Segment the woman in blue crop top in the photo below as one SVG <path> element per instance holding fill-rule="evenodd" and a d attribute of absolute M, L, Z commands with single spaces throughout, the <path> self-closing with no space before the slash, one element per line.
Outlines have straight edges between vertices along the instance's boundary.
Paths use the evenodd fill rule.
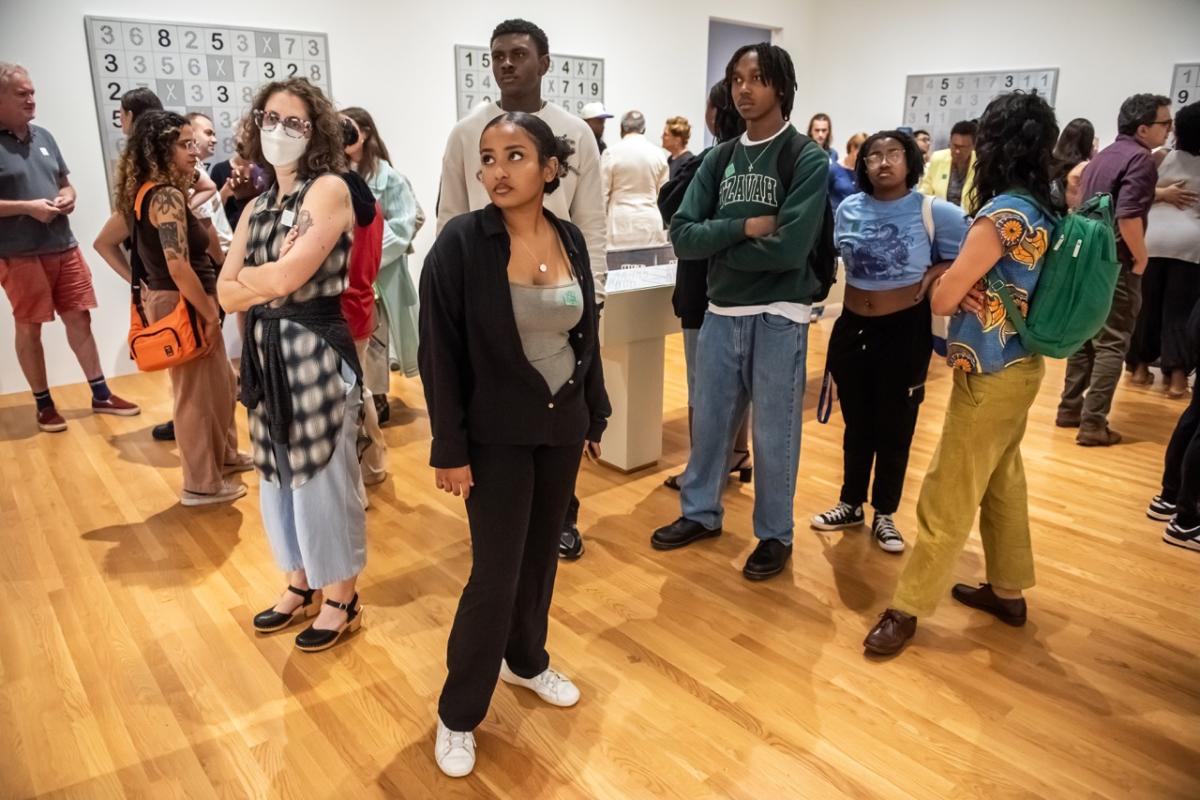
<path fill-rule="evenodd" d="M 844 480 L 838 505 L 810 519 L 814 529 L 830 531 L 862 526 L 864 519 L 863 508 L 874 462 L 875 477 L 871 501 L 874 511 L 872 529 L 876 543 L 886 552 L 902 553 L 905 544 L 892 519 L 900 501 L 911 442 L 924 390 L 932 344 L 928 286 L 947 269 L 967 228 L 961 208 L 912 191 L 923 171 L 925 161 L 914 139 L 901 131 L 883 131 L 866 139 L 856 165 L 857 181 L 863 191 L 844 200 L 836 213 L 834 237 L 845 265 L 847 285 L 843 311 L 834 326 L 828 350 L 828 369 L 837 386 L 844 422 Z"/>
<path fill-rule="evenodd" d="M 1028 414 L 1045 372 L 1042 357 L 1025 350 L 999 299 L 984 283 L 985 276 L 995 268 L 1023 310 L 1032 302 L 1055 220 L 1046 210 L 1056 208 L 1050 196 L 1051 153 L 1059 131 L 1053 111 L 1041 96 L 1015 93 L 998 96 L 988 106 L 979 123 L 975 188 L 967 203 L 975 216 L 957 258 L 933 289 L 931 306 L 935 313 L 955 313 L 950 329 L 949 360 L 955 371 L 942 436 L 921 489 L 917 505 L 918 539 L 898 583 L 893 600 L 863 643 L 869 654 L 897 654 L 915 633 L 917 619 L 931 614 L 944 593 L 977 513 L 985 557 L 987 582 L 975 587 L 958 583 L 950 593 L 960 603 L 986 612 L 1015 627 L 1026 623 L 1026 606 L 1021 592 L 1034 584 L 1026 486 L 1020 449 Z"/>

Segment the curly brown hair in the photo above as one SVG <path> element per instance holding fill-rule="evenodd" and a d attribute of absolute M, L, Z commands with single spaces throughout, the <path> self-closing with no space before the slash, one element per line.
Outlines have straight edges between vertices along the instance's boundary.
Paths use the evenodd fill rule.
<path fill-rule="evenodd" d="M 667 119 L 665 127 L 671 135 L 680 138 L 682 145 L 686 147 L 690 139 L 691 129 L 690 123 L 685 117 L 679 116 L 674 116 Z"/>
<path fill-rule="evenodd" d="M 329 172 L 340 173 L 346 171 L 341 120 L 335 108 L 321 90 L 304 78 L 295 77 L 284 80 L 270 82 L 261 87 L 254 99 L 250 113 L 243 118 L 241 131 L 245 144 L 245 158 L 260 165 L 275 179 L 274 170 L 263 154 L 259 130 L 254 120 L 254 112 L 264 111 L 268 99 L 280 91 L 289 93 L 304 101 L 312 126 L 309 145 L 297 166 L 297 176 L 304 181 Z"/>
<path fill-rule="evenodd" d="M 138 117 L 118 164 L 114 201 L 117 211 L 126 216 L 133 215 L 136 196 L 141 185 L 147 181 L 159 184 L 168 184 L 177 188 L 186 195 L 195 180 L 195 174 L 181 174 L 174 165 L 173 152 L 182 128 L 190 124 L 186 118 L 174 112 L 162 111 L 147 111 Z"/>

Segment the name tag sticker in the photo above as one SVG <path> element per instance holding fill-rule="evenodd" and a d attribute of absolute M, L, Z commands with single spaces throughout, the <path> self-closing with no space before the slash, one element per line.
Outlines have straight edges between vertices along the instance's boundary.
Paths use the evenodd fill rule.
<path fill-rule="evenodd" d="M 295 215 L 294 210 L 288 209 L 281 214 L 281 224 L 285 227 L 290 227 L 294 224 Z"/>
<path fill-rule="evenodd" d="M 575 307 L 580 305 L 580 298 L 578 294 L 573 288 L 564 292 L 562 296 L 564 305 L 571 307 Z"/>
<path fill-rule="evenodd" d="M 50 153 L 46 147 L 42 146 L 43 147 L 39 147 L 39 149 L 43 156 L 50 157 Z"/>

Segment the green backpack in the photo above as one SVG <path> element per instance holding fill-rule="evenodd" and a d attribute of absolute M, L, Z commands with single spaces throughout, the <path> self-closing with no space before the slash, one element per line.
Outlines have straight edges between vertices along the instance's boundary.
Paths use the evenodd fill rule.
<path fill-rule="evenodd" d="M 1110 194 L 1097 194 L 1056 222 L 1050 239 L 1053 243 L 1045 258 L 1027 316 L 1023 317 L 998 270 L 994 267 L 987 275 L 988 286 L 998 295 L 1025 348 L 1031 352 L 1055 358 L 1066 358 L 1073 354 L 1098 332 L 1106 320 L 1111 308 L 1116 283 L 1121 267 L 1116 254 L 1112 200 Z"/>

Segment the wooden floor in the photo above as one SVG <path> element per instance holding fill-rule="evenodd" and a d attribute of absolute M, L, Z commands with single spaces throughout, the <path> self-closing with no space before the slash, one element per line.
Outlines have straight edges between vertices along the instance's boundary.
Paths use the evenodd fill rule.
<path fill-rule="evenodd" d="M 479 762 L 472 778 L 443 779 L 430 754 L 448 628 L 470 561 L 462 502 L 436 492 L 426 463 L 428 426 L 417 381 L 393 380 L 398 409 L 388 429 L 392 477 L 372 494 L 363 632 L 328 654 L 295 652 L 289 634 L 257 638 L 248 621 L 283 588 L 261 531 L 256 477 L 248 476 L 249 495 L 232 507 L 189 510 L 176 504 L 180 475 L 174 446 L 151 441 L 150 427 L 170 415 L 166 376 L 141 375 L 113 382 L 146 412 L 128 420 L 86 414 L 86 384 L 55 391 L 71 427 L 66 434 L 38 434 L 27 394 L 0 398 L 0 797 L 593 798 L 1199 798 L 1200 779 L 1200 554 L 1166 546 L 1142 510 L 1157 488 L 1164 444 L 1183 405 L 1153 391 L 1122 387 L 1112 422 L 1130 442 L 1108 450 L 1083 450 L 1051 423 L 1063 367 L 1051 365 L 1024 442 L 1039 584 L 1030 594 L 1030 623 L 1016 630 L 946 600 L 901 658 L 881 663 L 864 659 L 859 643 L 890 595 L 904 559 L 880 552 L 863 532 L 817 536 L 802 522 L 835 501 L 841 477 L 841 422 L 813 423 L 813 408 L 829 323 L 814 327 L 793 565 L 777 580 L 751 585 L 738 572 L 752 545 L 750 487 L 730 490 L 725 536 L 682 551 L 661 554 L 648 547 L 651 529 L 676 517 L 679 497 L 659 484 L 686 459 L 685 387 L 678 336 L 668 345 L 666 453 L 660 469 L 628 476 L 586 465 L 580 481 L 587 555 L 560 568 L 549 645 L 554 663 L 579 683 L 584 700 L 570 711 L 551 708 L 502 684 L 478 733 Z M 915 499 L 941 426 L 950 372 L 934 364 L 898 522 L 911 534 Z M 981 578 L 983 555 L 974 536 L 955 573 L 961 581 Z"/>

